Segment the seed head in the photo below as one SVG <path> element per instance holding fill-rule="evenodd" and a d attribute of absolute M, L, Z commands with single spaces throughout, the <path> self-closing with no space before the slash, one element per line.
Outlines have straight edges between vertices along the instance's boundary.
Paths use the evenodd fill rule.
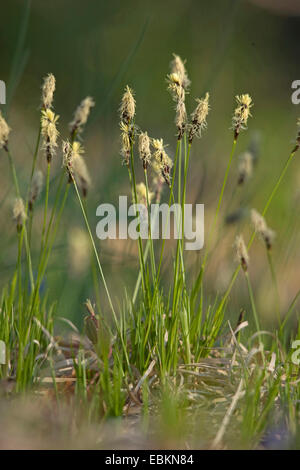
<path fill-rule="evenodd" d="M 250 110 L 251 107 L 253 106 L 252 99 L 249 94 L 245 94 L 236 96 L 237 106 L 234 112 L 232 123 L 232 127 L 233 125 L 235 140 L 237 138 L 241 130 L 246 129 L 247 127 L 248 118 L 252 116 Z"/>
<path fill-rule="evenodd" d="M 13 218 L 16 223 L 17 227 L 17 230 L 20 231 L 26 219 L 26 214 L 23 199 L 19 197 L 15 199 L 13 207 Z"/>
<path fill-rule="evenodd" d="M 170 171 L 173 165 L 173 163 L 171 159 L 164 150 L 163 139 L 153 139 L 152 141 L 152 145 L 155 150 L 153 154 L 153 156 L 160 169 L 161 174 L 165 181 L 169 187 L 171 186 L 170 179 Z"/>
<path fill-rule="evenodd" d="M 264 241 L 268 250 L 271 250 L 275 236 L 276 236 L 275 232 L 268 227 L 266 222 L 264 218 L 259 212 L 252 208 L 251 213 L 251 219 L 255 230 L 260 236 Z"/>
<path fill-rule="evenodd" d="M 238 167 L 239 175 L 238 180 L 238 184 L 241 185 L 252 176 L 253 170 L 253 155 L 249 152 L 244 152 L 240 157 L 239 165 Z"/>
<path fill-rule="evenodd" d="M 89 96 L 82 100 L 80 104 L 77 108 L 74 114 L 73 120 L 70 122 L 69 126 L 71 134 L 74 137 L 76 133 L 80 133 L 83 131 L 83 127 L 86 123 L 88 119 L 90 112 L 91 108 L 95 106 L 95 101 Z"/>
<path fill-rule="evenodd" d="M 47 109 L 52 107 L 54 91 L 55 91 L 55 86 L 56 82 L 55 78 L 53 74 L 49 73 L 44 79 L 44 82 L 42 88 L 42 108 Z"/>
<path fill-rule="evenodd" d="M 130 124 L 126 124 L 122 121 L 120 125 L 121 131 L 121 137 L 122 143 L 121 150 L 121 154 L 123 158 L 123 163 L 129 166 L 130 157 L 131 149 L 131 145 L 133 145 L 134 141 L 134 135 L 133 126 Z"/>
<path fill-rule="evenodd" d="M 141 159 L 143 163 L 143 168 L 146 170 L 151 161 L 151 160 L 150 139 L 147 133 L 148 132 L 142 132 L 139 136 L 139 154 Z"/>
<path fill-rule="evenodd" d="M 182 61 L 182 60 L 179 55 L 173 54 L 173 59 L 170 64 L 171 73 L 177 73 L 181 80 L 182 85 L 185 90 L 187 90 L 190 85 L 190 81 L 187 75 L 187 73 L 185 67 L 185 61 Z"/>
<path fill-rule="evenodd" d="M 81 154 L 83 153 L 83 150 L 81 149 L 80 153 L 73 149 L 72 150 L 72 167 L 73 173 L 78 184 L 82 192 L 84 198 L 85 197 L 86 197 L 89 189 L 91 185 L 91 181 L 89 173 L 84 159 Z"/>
<path fill-rule="evenodd" d="M 8 139 L 10 131 L 11 130 L 7 124 L 5 119 L 3 117 L 1 111 L 0 112 L 0 148 L 5 148 L 3 149 L 7 150 Z"/>
<path fill-rule="evenodd" d="M 245 243 L 243 237 L 240 235 L 238 235 L 235 240 L 235 246 L 237 259 L 240 263 L 242 267 L 245 272 L 248 270 L 249 257 Z"/>
<path fill-rule="evenodd" d="M 296 144 L 292 152 L 292 153 L 296 153 L 298 150 L 300 146 L 300 118 L 298 118 L 297 122 L 297 126 L 298 130 L 296 140 Z"/>
<path fill-rule="evenodd" d="M 183 86 L 182 78 L 181 77 L 177 72 L 173 72 L 167 76 L 168 90 L 169 90 L 174 101 L 176 102 L 179 100 L 185 101 L 185 90 Z"/>
<path fill-rule="evenodd" d="M 203 130 L 207 127 L 207 123 L 206 119 L 210 108 L 209 103 L 209 93 L 207 92 L 204 98 L 196 100 L 198 104 L 194 111 L 191 115 L 191 123 L 189 126 L 189 143 L 192 143 L 194 136 L 200 138 Z"/>
<path fill-rule="evenodd" d="M 121 103 L 120 110 L 121 121 L 125 123 L 125 124 L 129 124 L 134 118 L 136 105 L 133 93 L 133 91 L 129 88 L 128 84 L 125 89 L 125 93 L 123 95 Z"/>
<path fill-rule="evenodd" d="M 33 210 L 33 206 L 35 202 L 38 198 L 41 192 L 43 184 L 43 173 L 39 170 L 37 170 L 34 174 L 32 180 L 29 197 L 29 201 L 28 203 L 30 212 L 31 211 Z"/>
<path fill-rule="evenodd" d="M 187 115 L 186 111 L 185 102 L 181 99 L 177 101 L 176 110 L 175 122 L 178 132 L 177 136 L 179 141 L 180 140 L 181 140 L 184 134 L 186 128 L 187 120 Z"/>
<path fill-rule="evenodd" d="M 58 121 L 59 116 L 54 114 L 54 112 L 48 108 L 49 109 L 42 110 L 41 125 L 41 130 L 43 138 L 43 146 L 45 150 L 46 156 L 48 163 L 50 163 L 55 153 L 55 149 L 57 146 L 57 140 L 59 133 L 56 127 L 57 119 Z"/>

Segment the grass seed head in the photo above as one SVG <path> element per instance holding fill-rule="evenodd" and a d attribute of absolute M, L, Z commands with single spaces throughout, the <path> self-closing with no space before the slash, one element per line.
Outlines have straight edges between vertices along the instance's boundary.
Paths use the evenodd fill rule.
<path fill-rule="evenodd" d="M 195 109 L 191 115 L 191 123 L 189 126 L 189 143 L 192 143 L 194 136 L 200 138 L 203 130 L 207 127 L 207 119 L 208 113 L 210 109 L 209 102 L 209 93 L 207 92 L 204 98 L 196 100 L 198 104 Z"/>
<path fill-rule="evenodd" d="M 236 140 L 241 130 L 245 130 L 247 128 L 248 118 L 252 116 L 250 110 L 253 105 L 252 100 L 249 94 L 236 95 L 237 106 L 234 112 L 232 122 L 232 126 L 234 130 L 235 141 Z"/>
<path fill-rule="evenodd" d="M 249 258 L 249 257 L 245 243 L 243 238 L 242 235 L 238 235 L 235 240 L 235 247 L 237 260 L 239 261 L 242 267 L 245 272 L 248 270 Z"/>
<path fill-rule="evenodd" d="M 151 161 L 151 160 L 150 139 L 147 133 L 148 132 L 142 132 L 139 136 L 139 154 L 141 159 L 143 163 L 143 168 L 146 170 Z"/>
<path fill-rule="evenodd" d="M 131 148 L 131 146 L 134 142 L 133 128 L 132 128 L 131 124 L 127 124 L 123 122 L 122 121 L 120 125 L 121 131 L 121 139 L 122 143 L 121 150 L 121 154 L 123 158 L 123 163 L 127 165 L 129 167 Z"/>
<path fill-rule="evenodd" d="M 167 76 L 168 90 L 169 90 L 174 101 L 177 102 L 180 100 L 184 101 L 185 99 L 185 90 L 183 86 L 182 78 L 180 76 L 177 72 L 173 72 Z"/>
<path fill-rule="evenodd" d="M 49 73 L 44 79 L 44 81 L 42 87 L 42 106 L 45 110 L 52 107 L 53 99 L 56 83 L 55 76 L 51 73 Z"/>
<path fill-rule="evenodd" d="M 26 219 L 26 213 L 24 204 L 23 199 L 19 197 L 15 199 L 13 207 L 13 218 L 16 223 L 17 227 L 17 230 L 20 231 Z"/>
<path fill-rule="evenodd" d="M 178 100 L 176 107 L 176 111 L 175 122 L 178 132 L 177 136 L 179 141 L 180 140 L 181 140 L 184 134 L 186 128 L 187 120 L 187 116 L 185 102 L 182 100 Z"/>
<path fill-rule="evenodd" d="M 83 128 L 87 121 L 90 113 L 91 108 L 95 106 L 95 103 L 93 99 L 89 96 L 82 100 L 80 104 L 77 108 L 74 114 L 73 120 L 70 122 L 69 126 L 71 134 L 74 137 L 76 133 L 81 133 L 83 129 Z"/>
<path fill-rule="evenodd" d="M 59 134 L 56 126 L 59 116 L 54 114 L 53 110 L 48 109 L 42 110 L 41 125 L 41 130 L 43 138 L 43 146 L 45 150 L 46 156 L 48 163 L 50 163 L 55 153 L 55 149 L 57 146 L 57 141 Z"/>
<path fill-rule="evenodd" d="M 183 61 L 179 55 L 173 54 L 173 59 L 170 64 L 171 73 L 176 73 L 180 77 L 183 88 L 186 90 L 189 88 L 191 82 L 190 81 L 187 74 L 185 66 L 185 61 Z"/>
<path fill-rule="evenodd" d="M 5 148 L 3 149 L 7 150 L 8 139 L 10 131 L 11 130 L 8 125 L 2 114 L 0 110 L 0 148 Z"/>
<path fill-rule="evenodd" d="M 249 152 L 244 152 L 240 157 L 240 159 L 238 169 L 239 173 L 238 180 L 238 184 L 241 185 L 251 177 L 253 172 L 253 157 L 251 153 Z"/>
<path fill-rule="evenodd" d="M 89 189 L 91 185 L 91 179 L 84 159 L 81 154 L 83 153 L 82 149 L 80 153 L 73 150 L 72 153 L 72 167 L 73 173 L 76 179 L 84 197 L 86 197 Z"/>
<path fill-rule="evenodd" d="M 34 174 L 32 180 L 29 197 L 29 201 L 28 203 L 30 212 L 31 211 L 33 210 L 33 206 L 35 202 L 38 198 L 41 192 L 43 184 L 43 174 L 40 170 L 36 170 Z"/>
<path fill-rule="evenodd" d="M 260 236 L 264 241 L 268 250 L 272 249 L 273 242 L 276 235 L 275 232 L 268 227 L 266 222 L 264 218 L 259 212 L 252 208 L 251 213 L 251 219 L 255 230 Z"/>
<path fill-rule="evenodd" d="M 128 85 L 127 85 L 121 101 L 120 112 L 121 122 L 125 122 L 123 123 L 128 124 L 134 119 L 135 113 L 136 105 L 133 92 L 129 87 Z"/>

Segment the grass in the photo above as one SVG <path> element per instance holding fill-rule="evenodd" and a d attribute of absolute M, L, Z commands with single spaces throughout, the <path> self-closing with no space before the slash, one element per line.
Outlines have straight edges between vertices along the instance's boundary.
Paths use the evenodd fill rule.
<path fill-rule="evenodd" d="M 63 417 L 59 437 L 50 441 L 46 446 L 123 447 L 135 448 L 147 445 L 165 448 L 254 448 L 280 446 L 299 448 L 299 402 L 298 366 L 292 362 L 291 342 L 300 338 L 300 326 L 290 328 L 288 320 L 297 311 L 299 291 L 285 313 L 278 304 L 282 286 L 277 282 L 276 267 L 270 249 L 266 244 L 266 269 L 270 270 L 270 287 L 275 295 L 278 309 L 274 313 L 275 326 L 270 332 L 263 329 L 257 304 L 255 286 L 252 281 L 252 268 L 246 251 L 241 254 L 224 292 L 212 298 L 207 290 L 206 278 L 211 255 L 219 249 L 214 239 L 226 234 L 224 202 L 232 163 L 237 149 L 244 136 L 250 108 L 248 98 L 239 97 L 233 120 L 233 142 L 222 184 L 216 192 L 215 207 L 199 267 L 194 275 L 196 262 L 189 270 L 183 240 L 178 239 L 171 260 L 167 257 L 165 240 L 137 240 L 138 254 L 136 286 L 117 306 L 111 293 L 115 289 L 107 281 L 87 211 L 88 179 L 83 169 L 82 144 L 78 152 L 77 143 L 86 121 L 80 122 L 63 145 L 64 168 L 57 175 L 48 157 L 46 191 L 42 193 L 44 209 L 40 239 L 34 241 L 31 229 L 36 207 L 29 208 L 28 195 L 38 160 L 56 149 L 58 135 L 52 142 L 55 119 L 50 117 L 38 130 L 30 177 L 25 195 L 25 216 L 17 232 L 16 268 L 8 285 L 3 289 L 1 297 L 0 338 L 6 345 L 6 363 L 0 366 L 1 390 L 8 409 L 15 403 L 36 403 L 35 425 L 38 430 L 45 409 L 51 408 L 52 420 L 45 425 L 50 428 L 59 422 L 58 413 Z M 91 245 L 94 258 L 91 262 L 94 278 L 96 305 L 87 300 L 84 332 L 80 331 L 67 319 L 71 334 L 57 336 L 53 326 L 59 327 L 59 314 L 56 304 L 49 305 L 48 296 L 41 288 L 61 223 L 66 202 L 69 197 L 76 198 Z M 152 189 L 158 202 L 164 193 L 169 206 L 175 202 L 183 206 L 186 201 L 195 136 L 202 137 L 209 109 L 204 108 L 206 98 L 200 100 L 190 122 L 185 116 L 179 122 L 173 166 L 161 140 L 149 139 L 152 147 L 151 165 L 143 170 L 146 197 L 143 202 L 148 208 Z M 137 189 L 137 176 L 142 165 L 136 148 L 140 130 L 136 122 L 135 101 L 131 90 L 126 88 L 121 107 L 123 153 L 133 202 L 141 202 Z M 250 305 L 239 305 L 240 311 L 232 315 L 231 294 L 238 276 L 244 277 Z M 298 135 L 297 145 L 287 159 L 261 212 L 265 216 L 294 160 L 300 140 Z M 169 86 L 176 104 L 184 98 L 183 70 L 178 70 L 177 80 L 169 78 Z M 2 151 L 7 153 L 16 196 L 21 196 L 18 178 L 8 139 Z M 77 434 L 90 437 L 79 444 L 76 436 L 72 434 L 69 414 L 73 415 Z M 22 406 L 19 418 L 25 430 L 28 422 L 27 406 Z M 168 284 L 162 277 L 162 263 L 168 263 Z M 32 259 L 31 246 L 41 247 L 37 259 Z M 245 250 L 250 251 L 257 232 L 253 231 Z M 108 311 L 100 293 L 100 284 L 108 301 Z M 127 441 L 122 443 L 122 435 L 129 429 Z M 184 232 L 184 214 L 178 231 Z M 6 418 L 14 423 L 13 413 Z M 50 192 L 55 202 L 50 206 Z M 46 445 L 36 440 L 36 446 Z M 279 433 L 279 442 L 273 437 Z"/>

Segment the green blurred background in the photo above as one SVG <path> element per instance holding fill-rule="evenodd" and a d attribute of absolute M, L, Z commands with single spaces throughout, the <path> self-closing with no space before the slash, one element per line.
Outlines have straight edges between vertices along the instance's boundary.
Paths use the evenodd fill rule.
<path fill-rule="evenodd" d="M 167 91 L 165 78 L 174 52 L 184 58 L 192 85 L 186 101 L 190 112 L 194 106 L 194 99 L 209 90 L 211 97 L 211 110 L 208 120 L 208 129 L 203 138 L 193 145 L 188 190 L 188 201 L 205 203 L 207 222 L 215 205 L 232 142 L 231 119 L 236 94 L 249 93 L 254 100 L 253 115 L 248 130 L 239 139 L 237 155 L 246 150 L 254 137 L 259 139 L 259 157 L 254 176 L 233 204 L 232 210 L 240 207 L 261 209 L 288 155 L 296 135 L 296 120 L 300 110 L 291 101 L 291 82 L 299 78 L 300 10 L 299 1 L 178 0 L 152 1 L 54 0 L 50 2 L 13 0 L 2 5 L 0 34 L 1 50 L 1 79 L 7 83 L 7 104 L 1 107 L 12 129 L 11 145 L 24 195 L 26 190 L 39 122 L 39 109 L 42 78 L 51 71 L 57 80 L 54 108 L 60 116 L 59 131 L 64 139 L 68 134 L 68 124 L 77 105 L 88 94 L 97 101 L 84 134 L 86 160 L 92 176 L 93 186 L 88 199 L 88 209 L 93 230 L 96 224 L 95 208 L 102 202 L 117 202 L 119 194 L 129 194 L 127 170 L 121 165 L 118 108 L 121 95 L 127 82 L 135 91 L 137 103 L 137 123 L 153 137 L 163 137 L 172 157 L 176 146 L 173 104 Z M 83 303 L 87 297 L 95 298 L 91 271 L 88 265 L 89 250 L 81 214 L 75 198 L 71 193 L 44 286 L 52 300 L 58 300 L 58 315 L 69 317 L 80 326 L 83 312 Z M 299 162 L 297 157 L 270 210 L 268 221 L 278 234 L 274 254 L 282 296 L 282 307 L 286 307 L 299 288 Z M 99 244 L 104 268 L 116 302 L 121 307 L 125 288 L 131 293 L 138 269 L 136 245 L 131 242 L 107 242 Z M 1 152 L 0 167 L 1 229 L 0 272 L 1 287 L 7 283 L 15 265 L 16 255 L 15 228 L 10 216 L 13 191 L 5 153 Z M 223 290 L 234 267 L 232 244 L 235 231 L 235 227 L 228 229 L 214 253 L 207 283 L 208 298 Z M 261 315 L 272 318 L 274 305 L 263 247 L 256 242 L 253 252 L 252 275 L 256 286 Z M 237 313 L 246 295 L 245 286 L 241 281 L 233 291 L 230 309 Z M 34 231 L 38 238 L 41 230 L 42 199 L 38 204 Z M 228 196 L 235 186 L 237 178 L 237 158 L 227 188 Z M 187 256 L 191 272 L 195 272 L 202 254 Z M 61 165 L 61 156 L 59 151 L 51 173 L 54 178 Z M 172 265 L 166 261 L 163 268 L 166 281 Z M 246 237 L 250 231 L 247 219 L 241 226 Z M 39 167 L 45 170 L 44 155 L 39 152 Z M 105 311 L 105 297 L 101 289 L 100 297 Z M 171 255 L 172 245 L 166 251 Z"/>

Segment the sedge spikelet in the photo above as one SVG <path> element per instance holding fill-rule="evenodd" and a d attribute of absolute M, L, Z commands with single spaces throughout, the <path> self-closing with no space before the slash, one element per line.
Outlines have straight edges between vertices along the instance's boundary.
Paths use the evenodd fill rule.
<path fill-rule="evenodd" d="M 209 93 L 207 92 L 204 98 L 195 100 L 198 102 L 197 106 L 191 115 L 191 123 L 189 126 L 189 143 L 191 144 L 195 136 L 200 138 L 203 130 L 207 127 L 207 116 L 210 108 L 209 103 Z"/>
<path fill-rule="evenodd" d="M 190 81 L 187 74 L 185 66 L 185 61 L 183 61 L 179 55 L 173 54 L 173 59 L 170 64 L 171 73 L 176 73 L 180 77 L 183 88 L 186 90 L 188 89 L 190 85 Z"/>
<path fill-rule="evenodd" d="M 73 119 L 70 123 L 69 125 L 70 131 L 72 138 L 74 138 L 76 134 L 80 134 L 83 130 L 84 126 L 86 123 L 88 119 L 90 112 L 91 108 L 95 106 L 95 103 L 93 99 L 89 96 L 82 100 L 81 102 L 75 111 Z"/>
<path fill-rule="evenodd" d="M 166 153 L 164 148 L 163 139 L 153 139 L 152 141 L 152 145 L 154 149 L 154 151 L 153 156 L 157 163 L 160 169 L 161 175 L 163 176 L 164 180 L 169 187 L 171 186 L 170 177 L 170 171 L 173 165 L 173 163 L 170 157 Z"/>
<path fill-rule="evenodd" d="M 13 218 L 16 223 L 17 229 L 19 231 L 20 231 L 26 219 L 26 213 L 24 204 L 23 199 L 19 197 L 15 199 L 13 206 Z"/>
<path fill-rule="evenodd" d="M 143 164 L 143 168 L 146 170 L 151 161 L 151 160 L 150 139 L 146 131 L 139 134 L 139 152 L 140 160 L 141 158 Z"/>
<path fill-rule="evenodd" d="M 238 179 L 238 184 L 241 185 L 250 178 L 251 178 L 253 171 L 253 157 L 252 153 L 248 152 L 244 152 L 240 157 L 240 159 L 238 169 L 239 174 Z"/>
<path fill-rule="evenodd" d="M 57 141 L 59 134 L 56 126 L 59 116 L 54 114 L 54 112 L 48 108 L 48 109 L 42 110 L 41 125 L 41 131 L 43 138 L 43 146 L 45 150 L 47 161 L 49 163 L 51 162 L 53 157 L 55 153 L 55 149 L 57 146 Z"/>
<path fill-rule="evenodd" d="M 234 136 L 235 140 L 237 139 L 241 130 L 245 130 L 247 128 L 248 118 L 252 116 L 250 110 L 253 105 L 252 100 L 249 94 L 236 95 L 237 106 L 234 113 L 232 120 L 232 126 L 234 130 Z"/>
<path fill-rule="evenodd" d="M 7 152 L 7 147 L 9 134 L 11 129 L 9 127 L 6 121 L 2 115 L 1 110 L 0 113 L 0 148 L 4 148 Z"/>
<path fill-rule="evenodd" d="M 243 238 L 242 235 L 238 235 L 235 240 L 235 244 L 236 256 L 238 261 L 241 265 L 243 269 L 246 273 L 247 269 L 248 271 L 249 257 L 245 243 Z"/>
<path fill-rule="evenodd" d="M 266 222 L 264 218 L 259 212 L 252 208 L 251 213 L 251 219 L 255 230 L 260 236 L 265 243 L 268 250 L 271 250 L 276 233 L 268 227 Z"/>
<path fill-rule="evenodd" d="M 136 105 L 133 92 L 131 88 L 127 85 L 125 89 L 125 91 L 122 97 L 122 99 L 120 107 L 120 112 L 121 122 L 123 122 L 128 125 L 129 123 L 133 121 L 135 115 L 135 111 Z"/>
<path fill-rule="evenodd" d="M 43 184 L 43 174 L 40 170 L 36 170 L 34 174 L 32 180 L 29 196 L 28 207 L 29 205 L 29 210 L 32 211 L 35 202 L 38 198 L 41 192 Z"/>
<path fill-rule="evenodd" d="M 44 81 L 42 87 L 42 107 L 44 110 L 49 109 L 52 107 L 53 99 L 56 83 L 55 76 L 51 73 L 49 73 L 44 79 Z"/>

